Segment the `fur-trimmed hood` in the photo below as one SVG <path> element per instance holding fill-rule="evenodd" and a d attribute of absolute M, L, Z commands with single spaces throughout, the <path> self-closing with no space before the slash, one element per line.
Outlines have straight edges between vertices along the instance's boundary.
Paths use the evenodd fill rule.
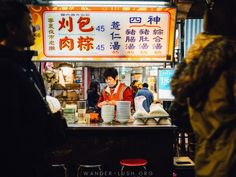
<path fill-rule="evenodd" d="M 190 63 L 193 59 L 199 56 L 204 48 L 210 43 L 216 39 L 219 38 L 223 37 L 220 35 L 215 35 L 204 33 L 199 33 L 196 37 L 194 42 L 190 47 L 188 50 L 187 54 L 186 55 L 186 60 L 185 58 L 186 63 Z"/>

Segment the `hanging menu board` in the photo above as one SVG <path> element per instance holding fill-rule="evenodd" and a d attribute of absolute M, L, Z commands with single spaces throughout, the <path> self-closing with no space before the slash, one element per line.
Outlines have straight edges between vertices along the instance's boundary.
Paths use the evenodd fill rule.
<path fill-rule="evenodd" d="M 33 49 L 38 51 L 38 57 L 36 60 L 44 61 L 51 60 L 98 61 L 171 61 L 173 56 L 174 38 L 176 12 L 176 8 L 169 8 L 121 7 L 63 7 L 31 6 L 30 9 L 33 19 L 34 25 L 40 26 L 40 30 L 36 34 L 36 42 Z"/>

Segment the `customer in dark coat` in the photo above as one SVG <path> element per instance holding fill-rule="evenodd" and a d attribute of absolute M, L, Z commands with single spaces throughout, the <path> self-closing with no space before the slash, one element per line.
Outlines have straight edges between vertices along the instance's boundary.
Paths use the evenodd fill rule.
<path fill-rule="evenodd" d="M 215 0 L 209 1 L 204 18 L 204 32 L 197 35 L 193 44 L 189 49 L 181 67 L 176 73 L 171 82 L 172 92 L 175 97 L 175 101 L 182 105 L 187 105 L 189 114 L 189 118 L 196 138 L 195 167 L 196 177 L 236 177 L 236 19 L 235 13 L 236 5 L 236 0 Z"/>
<path fill-rule="evenodd" d="M 138 80 L 133 80 L 130 86 L 130 90 L 131 88 L 133 99 L 135 96 L 138 91 Z"/>
<path fill-rule="evenodd" d="M 1 84 L 0 88 L 1 98 L 0 106 L 1 118 L 0 138 L 1 144 L 0 148 L 1 156 L 1 161 L 0 172 L 2 177 L 47 177 L 47 166 L 46 159 L 44 159 L 45 153 L 52 147 L 62 142 L 55 142 L 54 135 L 58 130 L 57 139 L 62 135 L 58 132 L 65 128 L 58 125 L 63 125 L 64 121 L 60 123 L 60 119 L 53 117 L 44 99 L 46 94 L 42 78 L 36 67 L 31 60 L 31 56 L 35 53 L 24 48 L 28 48 L 34 44 L 34 34 L 35 30 L 31 22 L 32 20 L 29 12 L 26 6 L 15 2 L 3 2 L 0 7 L 0 20 L 1 24 L 0 33 L 0 78 Z"/>
<path fill-rule="evenodd" d="M 88 98 L 87 100 L 89 109 L 93 109 L 93 111 L 97 112 L 98 110 L 97 106 L 98 100 L 100 95 L 99 94 L 100 87 L 98 82 L 97 81 L 93 81 L 90 83 L 90 87 L 87 92 Z"/>
<path fill-rule="evenodd" d="M 148 89 L 148 85 L 147 83 L 143 83 L 142 88 L 142 89 L 137 92 L 136 96 L 145 96 L 146 100 L 144 100 L 143 105 L 144 109 L 148 112 L 150 112 L 150 106 L 152 103 L 154 99 L 153 93 Z"/>

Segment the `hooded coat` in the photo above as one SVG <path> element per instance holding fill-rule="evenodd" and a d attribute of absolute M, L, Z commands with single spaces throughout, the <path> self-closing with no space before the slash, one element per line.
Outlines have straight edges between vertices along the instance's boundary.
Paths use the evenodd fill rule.
<path fill-rule="evenodd" d="M 188 105 L 190 121 L 197 141 L 196 145 L 195 160 L 195 169 L 197 177 L 236 177 L 236 41 L 221 36 L 200 33 L 196 38 L 195 42 L 189 50 L 185 60 L 186 67 L 179 73 L 179 77 L 174 77 L 171 83 L 172 87 L 172 91 L 179 103 Z"/>

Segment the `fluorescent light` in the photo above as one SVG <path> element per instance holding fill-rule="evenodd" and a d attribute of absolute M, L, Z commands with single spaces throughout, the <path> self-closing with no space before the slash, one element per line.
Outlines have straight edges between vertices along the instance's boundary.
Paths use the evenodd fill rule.
<path fill-rule="evenodd" d="M 49 1 L 41 0 L 37 0 L 39 4 L 45 5 L 60 6 L 66 6 L 70 5 L 79 6 L 120 6 L 124 7 L 125 6 L 130 7 L 128 6 L 136 7 L 134 6 L 141 7 L 139 6 L 152 7 L 165 7 L 170 6 L 170 4 L 169 2 L 151 1 L 114 1 L 67 1 L 53 0 Z"/>

